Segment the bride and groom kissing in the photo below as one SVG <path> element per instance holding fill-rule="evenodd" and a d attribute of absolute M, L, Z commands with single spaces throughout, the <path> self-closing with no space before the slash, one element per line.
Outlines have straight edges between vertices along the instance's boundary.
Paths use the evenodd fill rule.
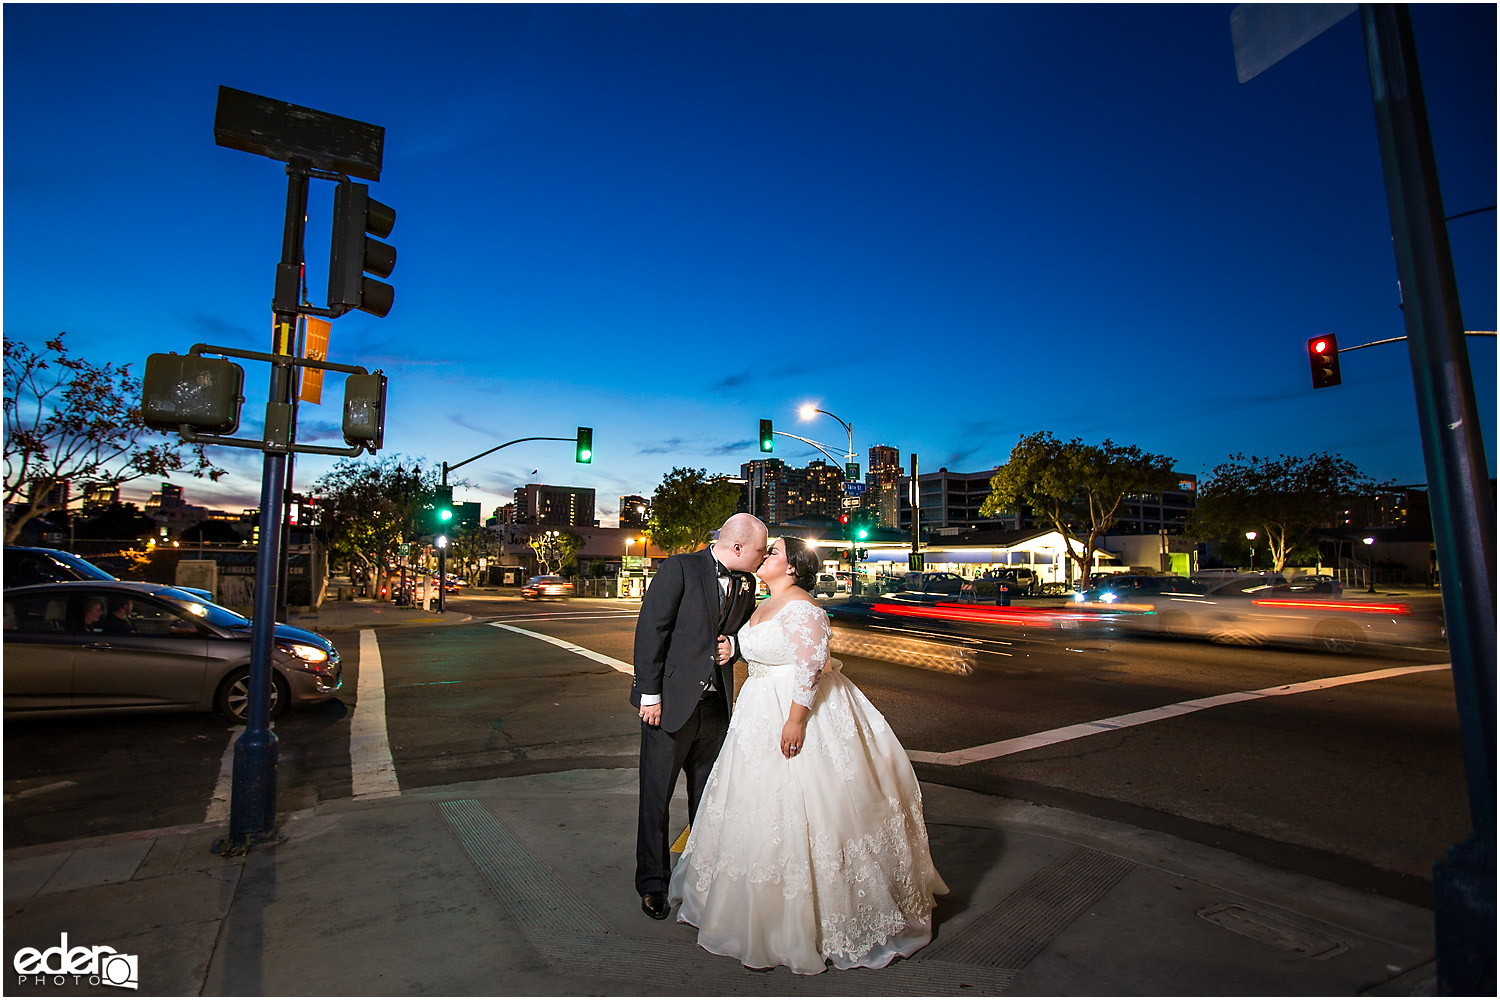
<path fill-rule="evenodd" d="M 643 598 L 635 639 L 631 700 L 642 720 L 636 887 L 647 915 L 664 920 L 677 904 L 679 921 L 698 927 L 699 946 L 754 968 L 784 966 L 801 975 L 854 967 L 881 968 L 897 956 L 909 957 L 931 940 L 934 895 L 948 892 L 932 864 L 919 787 L 907 756 L 882 716 L 828 655 L 831 632 L 826 614 L 810 595 L 821 561 L 816 551 L 797 538 L 768 539 L 766 525 L 749 513 L 730 516 L 709 548 L 667 559 Z M 679 773 L 687 776 L 690 835 L 674 870 L 671 861 L 669 807 Z M 742 657 L 749 677 L 734 699 L 734 661 Z M 756 606 L 756 576 L 768 587 L 768 599 Z"/>

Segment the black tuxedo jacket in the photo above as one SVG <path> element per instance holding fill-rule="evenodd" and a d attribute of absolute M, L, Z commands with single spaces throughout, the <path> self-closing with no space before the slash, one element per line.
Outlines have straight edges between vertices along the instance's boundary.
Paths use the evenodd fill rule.
<path fill-rule="evenodd" d="M 732 582 L 722 624 L 719 589 L 714 560 L 708 548 L 692 553 L 670 557 L 661 567 L 643 598 L 634 643 L 634 676 L 630 700 L 638 708 L 642 694 L 661 694 L 662 702 L 661 728 L 671 734 L 687 722 L 711 680 L 724 702 L 727 711 L 733 708 L 733 661 L 722 666 L 715 664 L 718 635 L 734 636 L 754 610 L 756 586 L 753 577 L 743 573 Z"/>

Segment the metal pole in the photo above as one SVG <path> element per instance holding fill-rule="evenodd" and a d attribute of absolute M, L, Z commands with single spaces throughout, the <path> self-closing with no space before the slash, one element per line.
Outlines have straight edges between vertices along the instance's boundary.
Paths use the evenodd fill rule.
<path fill-rule="evenodd" d="M 909 487 L 911 511 L 911 558 L 909 568 L 914 570 L 925 567 L 919 566 L 920 548 L 920 492 L 918 478 L 918 456 L 914 452 L 910 456 L 910 480 Z"/>
<path fill-rule="evenodd" d="M 247 845 L 252 841 L 269 837 L 274 832 L 276 807 L 277 738 L 270 728 L 271 662 L 282 534 L 283 502 L 287 479 L 288 451 L 266 451 L 264 458 L 259 533 L 261 541 L 257 550 L 246 731 L 235 741 L 228 836 L 215 843 L 219 850 Z M 305 169 L 289 163 L 282 266 L 301 266 L 309 179 Z M 272 354 L 290 355 L 294 348 L 295 312 L 276 312 L 274 318 Z M 269 405 L 286 404 L 290 397 L 293 366 L 273 363 L 269 391 Z"/>
<path fill-rule="evenodd" d="M 438 613 L 445 613 L 446 556 L 446 544 L 440 544 L 438 548 L 438 588 L 437 609 Z M 448 465 L 445 461 L 442 465 L 441 483 L 445 488 L 447 484 Z"/>
<path fill-rule="evenodd" d="M 1361 4 L 1361 14 L 1429 488 L 1437 552 L 1443 576 L 1442 592 L 1474 832 L 1433 867 L 1438 992 L 1467 995 L 1494 995 L 1496 987 L 1495 800 L 1496 618 L 1495 515 L 1426 110 L 1407 6 Z"/>

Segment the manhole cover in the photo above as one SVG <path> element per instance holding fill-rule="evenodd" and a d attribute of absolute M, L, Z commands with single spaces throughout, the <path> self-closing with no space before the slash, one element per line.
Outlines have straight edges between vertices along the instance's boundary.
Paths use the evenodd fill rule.
<path fill-rule="evenodd" d="M 1273 946 L 1318 960 L 1326 959 L 1347 951 L 1350 947 L 1347 943 L 1290 923 L 1273 915 L 1240 904 L 1220 903 L 1198 910 L 1197 915 L 1224 928 Z"/>

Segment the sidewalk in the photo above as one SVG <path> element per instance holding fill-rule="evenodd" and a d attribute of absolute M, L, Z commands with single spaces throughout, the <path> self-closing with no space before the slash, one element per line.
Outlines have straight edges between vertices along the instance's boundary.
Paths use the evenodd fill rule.
<path fill-rule="evenodd" d="M 486 995 L 911 995 L 981 994 L 1434 995 L 1432 914 L 1426 910 L 1262 866 L 1214 849 L 1095 818 L 934 784 L 922 786 L 935 861 L 953 892 L 939 901 L 935 942 L 914 958 L 885 968 L 800 977 L 783 970 L 755 972 L 697 949 L 692 927 L 647 919 L 632 888 L 637 775 L 631 770 L 577 770 L 414 790 L 386 798 L 333 800 L 281 818 L 279 842 L 227 860 L 209 852 L 222 827 L 181 828 L 5 851 L 5 947 L 12 958 L 20 948 L 107 947 L 138 958 L 139 994 Z M 11 995 L 121 995 L 110 986 L 25 982 L 8 969 Z M 685 817 L 687 804 L 679 789 L 672 816 Z"/>

